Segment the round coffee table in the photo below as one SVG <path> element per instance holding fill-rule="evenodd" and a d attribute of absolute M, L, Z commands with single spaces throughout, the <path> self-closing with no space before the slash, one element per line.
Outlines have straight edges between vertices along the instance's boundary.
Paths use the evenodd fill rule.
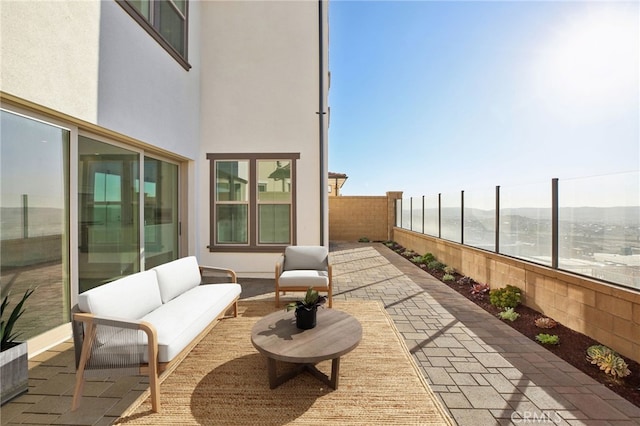
<path fill-rule="evenodd" d="M 252 343 L 259 352 L 267 357 L 268 371 L 270 388 L 273 389 L 303 371 L 308 371 L 315 377 L 334 389 L 338 388 L 338 381 L 340 357 L 354 349 L 362 339 L 362 327 L 358 320 L 345 312 L 334 309 L 319 309 L 317 313 L 317 325 L 313 329 L 303 330 L 296 328 L 295 312 L 278 311 L 268 315 L 258 321 L 252 329 L 251 338 Z M 276 365 L 277 360 L 291 363 L 300 364 L 296 369 L 282 375 L 277 376 Z M 331 374 L 330 378 L 315 367 L 316 362 L 332 359 Z"/>

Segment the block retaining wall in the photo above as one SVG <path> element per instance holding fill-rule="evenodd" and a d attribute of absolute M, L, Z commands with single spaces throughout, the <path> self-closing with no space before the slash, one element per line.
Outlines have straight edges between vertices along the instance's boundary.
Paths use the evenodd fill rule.
<path fill-rule="evenodd" d="M 636 362 L 640 362 L 640 293 L 572 274 L 482 250 L 395 227 L 391 239 L 399 244 L 420 254 L 431 253 L 440 261 L 479 282 L 488 283 L 491 288 L 500 288 L 510 284 L 523 289 L 523 304 L 534 309 L 572 329 L 585 334 Z"/>

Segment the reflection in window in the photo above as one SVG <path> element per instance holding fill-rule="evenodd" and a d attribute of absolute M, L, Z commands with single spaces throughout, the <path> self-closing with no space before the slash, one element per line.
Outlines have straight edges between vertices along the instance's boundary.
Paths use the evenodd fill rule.
<path fill-rule="evenodd" d="M 280 158 L 274 158 L 277 154 L 263 156 L 258 155 L 245 159 L 232 159 L 233 154 L 209 154 L 208 158 L 212 161 L 212 188 L 214 188 L 212 212 L 212 240 L 216 243 L 209 249 L 241 247 L 251 248 L 272 246 L 273 250 L 293 243 L 294 195 L 295 170 L 294 165 L 298 154 L 289 154 Z"/>
<path fill-rule="evenodd" d="M 138 153 L 85 137 L 80 135 L 78 144 L 79 158 L 78 166 L 79 250 L 79 293 L 126 275 L 140 271 L 139 185 L 140 157 Z"/>
<path fill-rule="evenodd" d="M 132 17 L 173 57 L 180 62 L 185 69 L 189 69 L 190 67 L 187 61 L 188 4 L 187 0 L 116 0 L 121 7 Z"/>
<path fill-rule="evenodd" d="M 145 156 L 144 163 L 144 183 L 143 187 L 144 201 L 145 269 L 149 269 L 158 265 L 178 258 L 179 229 L 178 208 L 178 165 Z"/>
<path fill-rule="evenodd" d="M 2 283 L 2 296 L 10 291 L 9 306 L 11 310 L 27 289 L 36 289 L 25 305 L 26 309 L 14 331 L 22 334 L 22 338 L 29 339 L 69 321 L 69 263 L 68 254 L 69 204 L 68 183 L 70 131 L 3 110 L 0 113 L 0 210 L 0 279 Z"/>

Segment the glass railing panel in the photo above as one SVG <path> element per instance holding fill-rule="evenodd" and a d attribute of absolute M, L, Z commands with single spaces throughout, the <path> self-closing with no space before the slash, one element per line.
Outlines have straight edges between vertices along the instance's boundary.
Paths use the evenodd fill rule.
<path fill-rule="evenodd" d="M 559 250 L 558 268 L 565 270 L 633 288 L 640 289 L 640 172 L 617 174 L 559 181 Z"/>
<path fill-rule="evenodd" d="M 405 198 L 402 200 L 401 223 L 401 228 L 409 230 L 411 229 L 411 198 Z"/>
<path fill-rule="evenodd" d="M 503 254 L 544 265 L 551 266 L 552 244 L 551 181 L 525 185 L 500 188 L 500 218 L 499 241 L 499 252 Z"/>
<path fill-rule="evenodd" d="M 454 242 L 461 243 L 462 231 L 461 215 L 462 211 L 461 196 L 460 192 L 441 194 L 441 238 L 449 240 Z"/>
<path fill-rule="evenodd" d="M 423 233 L 423 197 L 412 197 L 411 200 L 412 204 L 411 209 L 411 230 L 416 232 Z"/>
<path fill-rule="evenodd" d="M 402 199 L 396 199 L 395 202 L 395 226 L 397 227 L 401 227 L 402 223 L 401 224 L 402 210 Z"/>
<path fill-rule="evenodd" d="M 423 233 L 430 236 L 439 237 L 439 203 L 437 195 L 424 196 L 424 206 L 423 229 Z"/>
<path fill-rule="evenodd" d="M 464 191 L 464 244 L 478 248 L 491 251 L 495 251 L 495 217 L 496 213 L 495 208 L 495 189 L 490 190 Z"/>

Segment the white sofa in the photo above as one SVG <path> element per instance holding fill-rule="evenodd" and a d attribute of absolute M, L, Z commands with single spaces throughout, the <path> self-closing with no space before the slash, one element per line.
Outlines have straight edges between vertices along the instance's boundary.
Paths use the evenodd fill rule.
<path fill-rule="evenodd" d="M 193 348 L 232 307 L 233 316 L 237 316 L 237 304 L 241 291 L 235 272 L 230 269 L 200 266 L 194 256 L 179 259 L 156 267 L 147 271 L 136 273 L 92 289 L 80 294 L 73 314 L 77 364 L 76 383 L 71 410 L 77 409 L 81 397 L 85 374 L 95 370 L 116 369 L 149 375 L 153 412 L 160 410 L 158 375 L 175 362 L 180 362 L 185 354 Z M 201 284 L 203 274 L 210 272 L 226 274 L 228 283 Z"/>

